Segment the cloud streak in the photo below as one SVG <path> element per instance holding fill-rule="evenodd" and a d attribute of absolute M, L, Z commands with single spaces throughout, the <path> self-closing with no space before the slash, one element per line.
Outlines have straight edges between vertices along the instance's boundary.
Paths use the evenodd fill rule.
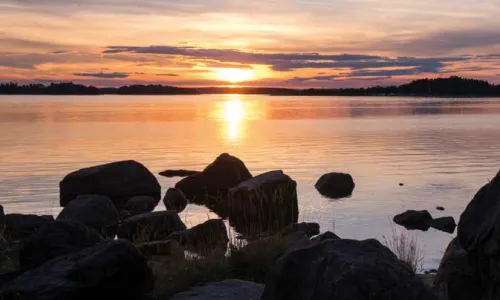
<path fill-rule="evenodd" d="M 130 74 L 126 73 L 122 73 L 118 72 L 108 73 L 100 72 L 98 73 L 73 73 L 74 76 L 83 77 L 103 78 L 108 79 L 117 79 L 128 78 Z"/>

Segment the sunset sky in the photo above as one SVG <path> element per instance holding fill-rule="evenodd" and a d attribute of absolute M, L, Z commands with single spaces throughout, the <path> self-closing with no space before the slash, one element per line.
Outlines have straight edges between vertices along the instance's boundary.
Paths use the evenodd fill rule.
<path fill-rule="evenodd" d="M 0 82 L 15 81 L 22 83 L 45 83 L 57 81 L 69 81 L 98 86 L 113 86 L 152 83 L 186 86 L 212 86 L 236 84 L 250 86 L 313 87 L 354 87 L 401 83 L 418 78 L 457 75 L 484 79 L 500 84 L 500 0 L 494 0 L 250 0 L 0 0 Z"/>

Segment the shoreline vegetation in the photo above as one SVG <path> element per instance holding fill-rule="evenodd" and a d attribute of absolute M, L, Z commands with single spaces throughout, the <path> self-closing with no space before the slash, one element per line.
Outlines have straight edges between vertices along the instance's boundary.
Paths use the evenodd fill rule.
<path fill-rule="evenodd" d="M 51 83 L 50 85 L 36 84 L 21 85 L 14 82 L 0 84 L 0 95 L 192 95 L 215 94 L 238 94 L 284 96 L 391 96 L 436 97 L 500 97 L 500 85 L 491 84 L 485 80 L 470 79 L 453 76 L 448 78 L 424 79 L 415 80 L 407 84 L 396 86 L 377 86 L 366 88 L 349 88 L 331 89 L 323 88 L 319 89 L 313 88 L 305 89 L 255 87 L 182 87 L 162 85 L 132 85 L 115 88 L 101 88 L 76 84 L 71 82 Z"/>
<path fill-rule="evenodd" d="M 382 243 L 375 239 L 357 240 L 337 236 L 334 232 L 322 230 L 318 223 L 299 223 L 299 211 L 296 182 L 280 169 L 257 175 L 251 173 L 239 158 L 223 153 L 201 171 L 169 170 L 159 173 L 166 177 L 176 175 L 183 178 L 165 192 L 163 200 L 166 209 L 157 207 L 163 195 L 157 178 L 142 164 L 133 160 L 116 162 L 77 170 L 65 176 L 60 183 L 60 204 L 63 209 L 57 217 L 8 213 L 0 204 L 0 300 L 56 300 L 118 299 L 141 300 L 256 300 L 362 299 L 367 300 L 393 299 L 424 300 L 499 299 L 500 243 L 498 223 L 500 192 L 500 174 L 480 189 L 460 217 L 457 236 L 447 248 L 436 275 L 416 274 L 423 259 L 419 242 L 407 232 L 393 230 L 393 237 L 384 237 Z M 348 173 L 327 173 L 318 180 L 315 188 L 326 197 L 337 198 L 349 196 L 355 188 L 354 180 Z M 189 205 L 204 205 L 220 216 L 188 229 L 178 215 Z M 427 211 L 408 211 L 395 217 L 395 223 L 407 228 L 426 230 L 436 221 Z M 227 224 L 238 233 L 238 237 L 228 234 Z"/>

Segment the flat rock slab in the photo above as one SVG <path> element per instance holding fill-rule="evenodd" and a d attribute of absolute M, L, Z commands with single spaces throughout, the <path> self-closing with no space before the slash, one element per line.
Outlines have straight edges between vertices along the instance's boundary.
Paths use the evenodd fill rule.
<path fill-rule="evenodd" d="M 222 282 L 210 283 L 202 286 L 196 287 L 184 292 L 174 295 L 170 300 L 256 300 L 260 299 L 265 285 L 239 280 L 227 280 Z"/>

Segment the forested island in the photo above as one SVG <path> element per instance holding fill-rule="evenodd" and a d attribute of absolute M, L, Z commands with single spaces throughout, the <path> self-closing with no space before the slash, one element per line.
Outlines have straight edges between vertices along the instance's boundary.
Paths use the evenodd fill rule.
<path fill-rule="evenodd" d="M 187 95 L 210 94 L 246 94 L 288 96 L 405 96 L 472 97 L 491 97 L 500 96 L 500 85 L 495 85 L 483 80 L 472 79 L 453 76 L 448 78 L 426 79 L 421 79 L 397 86 L 376 86 L 367 88 L 307 89 L 274 88 L 260 87 L 202 87 L 192 88 L 161 85 L 133 85 L 116 88 L 100 88 L 71 83 L 73 82 L 53 83 L 49 85 L 35 84 L 21 85 L 13 82 L 0 84 L 0 94 L 21 95 L 101 95 L 106 94 L 129 95 Z"/>

